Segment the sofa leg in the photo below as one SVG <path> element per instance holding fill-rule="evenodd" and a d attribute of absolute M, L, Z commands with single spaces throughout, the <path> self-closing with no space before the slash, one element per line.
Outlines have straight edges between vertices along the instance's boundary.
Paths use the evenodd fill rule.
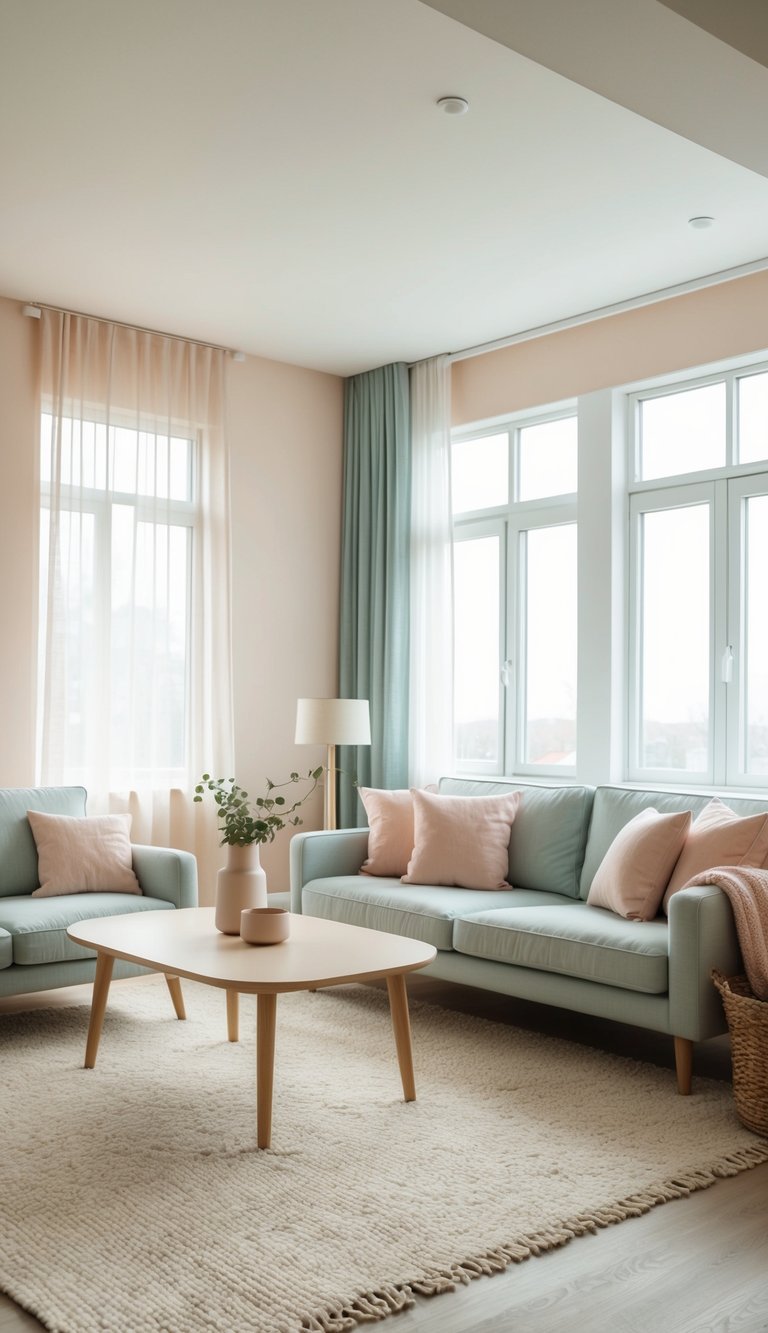
<path fill-rule="evenodd" d="M 678 1091 L 680 1095 L 691 1095 L 693 1056 L 693 1040 L 674 1036 L 675 1057 Z"/>

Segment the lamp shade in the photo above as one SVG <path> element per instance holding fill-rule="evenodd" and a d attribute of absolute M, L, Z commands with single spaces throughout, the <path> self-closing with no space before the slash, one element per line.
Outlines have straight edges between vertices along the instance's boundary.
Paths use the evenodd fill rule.
<path fill-rule="evenodd" d="M 371 741 L 369 707 L 369 700 L 349 699 L 300 698 L 297 702 L 297 711 L 295 744 L 346 745 L 369 745 Z"/>

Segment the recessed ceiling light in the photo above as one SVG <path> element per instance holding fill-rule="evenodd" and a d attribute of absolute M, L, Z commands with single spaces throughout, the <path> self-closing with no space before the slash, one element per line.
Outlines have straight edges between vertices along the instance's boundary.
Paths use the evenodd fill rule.
<path fill-rule="evenodd" d="M 467 100 L 459 96 L 452 95 L 439 98 L 436 104 L 445 113 L 451 115 L 463 115 L 469 110 L 469 104 Z"/>
<path fill-rule="evenodd" d="M 695 229 L 708 229 L 714 224 L 715 220 L 713 217 L 704 215 L 690 217 L 688 220 L 690 226 Z"/>

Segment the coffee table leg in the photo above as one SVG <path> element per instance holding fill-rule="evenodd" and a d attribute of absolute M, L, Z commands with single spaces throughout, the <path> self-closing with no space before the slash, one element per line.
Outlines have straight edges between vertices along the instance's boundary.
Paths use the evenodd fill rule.
<path fill-rule="evenodd" d="M 96 971 L 93 988 L 92 1002 L 84 1064 L 84 1068 L 94 1068 L 101 1034 L 114 963 L 113 955 L 97 952 Z"/>
<path fill-rule="evenodd" d="M 180 979 L 177 975 L 164 974 L 176 1015 L 179 1020 L 186 1020 L 186 1013 Z"/>
<path fill-rule="evenodd" d="M 405 1101 L 409 1102 L 416 1099 L 412 1054 L 411 1035 L 405 975 L 402 973 L 387 977 L 391 1015 Z"/>
<path fill-rule="evenodd" d="M 277 995 L 273 993 L 259 993 L 257 997 L 257 1144 L 260 1149 L 270 1148 L 271 1140 L 272 1110 Z"/>
<path fill-rule="evenodd" d="M 228 1040 L 231 1042 L 237 1042 L 239 1038 L 239 994 L 236 990 L 226 989 L 227 1024 Z"/>

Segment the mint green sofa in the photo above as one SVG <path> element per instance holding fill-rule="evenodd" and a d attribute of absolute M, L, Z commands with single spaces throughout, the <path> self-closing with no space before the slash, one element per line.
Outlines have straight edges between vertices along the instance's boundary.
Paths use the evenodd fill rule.
<path fill-rule="evenodd" d="M 439 978 L 643 1027 L 674 1036 L 679 1091 L 690 1092 L 693 1044 L 727 1030 L 722 1005 L 709 975 L 714 967 L 729 975 L 743 969 L 729 901 L 718 887 L 706 886 L 680 891 L 670 900 L 670 916 L 643 923 L 627 920 L 585 902 L 595 872 L 618 831 L 643 808 L 699 813 L 712 796 L 610 787 L 559 786 L 451 778 L 440 781 L 441 793 L 475 795 L 520 791 L 522 797 L 510 840 L 509 891 L 484 892 L 439 886 L 406 885 L 397 880 L 359 874 L 366 853 L 368 829 L 312 832 L 295 835 L 291 844 L 291 910 L 426 940 L 438 949 L 437 958 L 423 971 Z M 768 811 L 768 802 L 726 795 L 727 804 L 740 816 Z"/>
<path fill-rule="evenodd" d="M 93 892 L 38 898 L 30 896 L 39 885 L 36 847 L 27 818 L 27 810 L 81 817 L 86 813 L 86 791 L 79 786 L 0 790 L 0 997 L 92 981 L 95 973 L 95 953 L 75 943 L 65 934 L 68 926 L 82 920 L 134 911 L 172 910 L 197 904 L 197 873 L 195 857 L 184 851 L 133 845 L 133 864 L 143 895 Z M 147 970 L 117 959 L 113 977 L 127 977 Z"/>

